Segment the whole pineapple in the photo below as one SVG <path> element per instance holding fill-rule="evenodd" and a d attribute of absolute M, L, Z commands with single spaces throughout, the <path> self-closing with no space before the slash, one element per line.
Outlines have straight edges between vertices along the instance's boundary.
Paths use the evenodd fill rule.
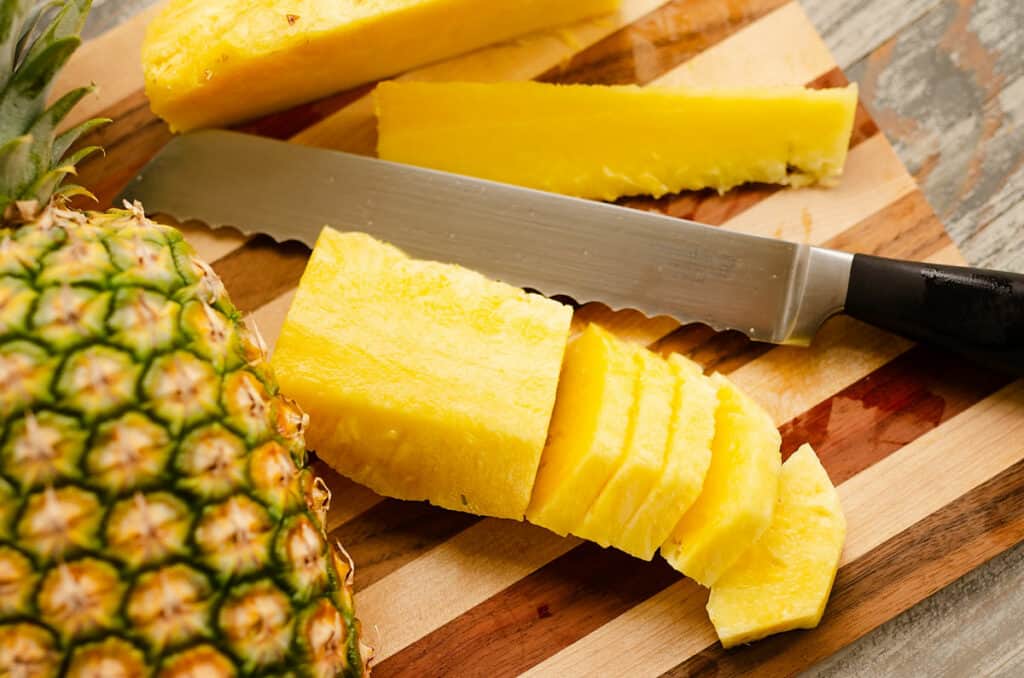
<path fill-rule="evenodd" d="M 11 0 L 0 4 L 0 171 L 0 676 L 211 677 L 244 675 L 361 676 L 367 672 L 352 604 L 349 566 L 329 544 L 323 527 L 329 493 L 306 467 L 303 412 L 278 392 L 257 336 L 245 327 L 213 271 L 196 258 L 177 230 L 148 221 L 141 208 L 88 214 L 63 207 L 61 196 L 83 191 L 60 183 L 89 148 L 64 158 L 73 141 L 97 121 L 55 136 L 57 124 L 88 90 L 76 90 L 46 110 L 48 84 L 76 47 L 89 0 L 69 0 L 53 5 Z"/>

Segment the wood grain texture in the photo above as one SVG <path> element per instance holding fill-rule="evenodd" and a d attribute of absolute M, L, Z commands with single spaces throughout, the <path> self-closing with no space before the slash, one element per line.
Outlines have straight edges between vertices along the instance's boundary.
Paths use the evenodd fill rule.
<path fill-rule="evenodd" d="M 981 2 L 946 0 L 935 5 L 917 21 L 851 66 L 848 73 L 862 83 L 864 98 L 944 222 L 957 239 L 969 260 L 982 264 L 1024 270 L 1024 239 L 1011 236 L 1021 220 L 1020 198 L 1024 189 L 1024 44 L 1019 38 L 1024 27 L 1024 5 L 1016 0 L 988 0 Z"/>
<path fill-rule="evenodd" d="M 790 674 L 840 648 L 1020 539 L 1018 517 L 1000 501 L 1020 504 L 1019 447 L 1004 440 L 1020 425 L 1020 393 L 1000 378 L 842 318 L 828 324 L 812 351 L 765 347 L 740 336 L 589 304 L 578 308 L 577 319 L 597 320 L 662 352 L 680 350 L 762 394 L 785 435 L 787 451 L 803 438 L 814 441 L 849 502 L 852 544 L 826 624 L 811 634 L 790 634 L 738 654 L 717 651 L 702 608 L 706 594 L 659 564 L 646 564 L 510 522 L 485 520 L 380 498 L 324 469 L 336 496 L 328 519 L 333 537 L 344 539 L 362 567 L 357 575 L 358 603 L 383 660 L 377 675 L 592 674 L 603 661 L 606 673 L 734 673 L 756 667 Z M 967 203 L 959 213 L 985 217 L 954 232 L 980 250 L 998 248 L 1019 209 L 1020 47 L 1012 38 L 1021 21 L 1013 2 L 925 0 L 842 3 L 808 0 L 806 8 L 860 85 L 867 109 L 859 112 L 846 192 L 781 191 L 756 185 L 721 196 L 697 193 L 625 205 L 864 252 L 955 262 L 960 255 L 866 112 L 874 112 L 937 206 L 952 186 Z M 579 42 L 539 37 L 425 69 L 437 75 L 528 77 L 522 69 L 554 81 L 687 83 L 803 82 L 818 86 L 845 82 L 802 11 L 795 5 L 769 0 L 691 1 L 626 0 L 635 13 L 624 26 L 586 27 Z M 107 200 L 169 136 L 139 94 L 137 65 L 94 46 L 67 79 L 109 79 L 96 105 L 118 118 L 100 140 L 108 146 L 108 160 L 83 167 L 84 180 Z M 186 234 L 223 276 L 237 303 L 259 321 L 272 345 L 307 253 L 299 248 L 280 252 L 266 243 L 186 224 Z M 245 126 L 250 131 L 286 138 L 340 110 L 366 130 L 365 88 Z M 833 676 L 863 662 L 885 676 L 915 667 L 906 651 L 877 652 L 890 636 L 906 645 L 918 627 L 875 634 L 823 664 L 821 671 Z M 1002 632 L 1003 656 L 956 657 L 964 674 L 979 666 L 1013 672 L 1013 634 Z M 151 0 L 98 0 L 91 29 Z M 923 612 L 935 649 L 952 625 Z M 1009 615 L 985 615 L 977 602 L 973 619 L 986 628 Z M 129 46 L 139 39 L 137 25 L 106 44 Z M 934 96 L 933 86 L 958 92 L 969 84 L 967 100 Z M 979 446 L 996 447 L 996 453 L 976 462 L 970 453 Z M 925 603 L 925 609 L 948 609 L 942 593 Z M 965 544 L 963 554 L 950 553 L 950 531 Z M 938 487 L 919 483 L 930 472 L 942 476 Z M 864 594 L 874 587 L 888 594 L 882 602 Z M 365 130 L 355 148 L 373 148 Z M 265 274 L 265 285 L 250 284 L 256 270 Z M 997 559 L 1006 573 L 1013 560 Z"/>

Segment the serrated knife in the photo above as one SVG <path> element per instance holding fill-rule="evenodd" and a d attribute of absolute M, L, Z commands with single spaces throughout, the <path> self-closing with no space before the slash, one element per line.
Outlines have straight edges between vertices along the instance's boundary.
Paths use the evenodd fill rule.
<path fill-rule="evenodd" d="M 332 151 L 316 149 L 234 132 L 204 131 L 174 138 L 126 188 L 120 198 L 141 201 L 148 212 L 167 214 L 180 220 L 197 219 L 213 227 L 232 226 L 246 234 L 264 233 L 279 241 L 296 240 L 312 247 L 323 225 L 362 231 L 399 246 L 412 256 L 460 264 L 511 284 L 581 301 L 600 301 L 614 308 L 633 308 L 649 315 L 668 315 L 682 322 L 703 322 L 718 330 L 735 329 L 760 342 L 806 345 L 827 318 L 841 312 L 913 339 L 938 344 L 995 367 L 1024 375 L 1024 276 L 1003 272 L 892 260 L 736 233 L 654 213 L 548 193 Z"/>

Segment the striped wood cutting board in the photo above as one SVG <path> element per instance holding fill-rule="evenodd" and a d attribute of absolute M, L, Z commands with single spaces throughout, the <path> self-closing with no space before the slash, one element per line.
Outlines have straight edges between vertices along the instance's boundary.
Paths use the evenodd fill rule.
<path fill-rule="evenodd" d="M 811 350 L 753 345 L 742 336 L 588 304 L 578 309 L 577 320 L 596 320 L 661 352 L 680 351 L 730 376 L 764 402 L 783 431 L 784 454 L 806 440 L 814 445 L 840 491 L 849 523 L 848 541 L 830 606 L 818 630 L 790 633 L 734 651 L 722 652 L 704 612 L 707 593 L 660 561 L 646 563 L 523 524 L 477 517 L 381 498 L 322 468 L 335 492 L 329 528 L 347 547 L 357 563 L 357 604 L 369 639 L 378 649 L 377 676 L 632 675 L 736 675 L 758 669 L 766 675 L 794 673 L 837 650 L 1024 537 L 1024 386 L 956 359 L 842 318 L 830 321 Z M 780 84 L 841 85 L 846 81 L 800 7 L 781 0 L 624 0 L 622 15 L 518 40 L 402 76 L 439 79 L 541 79 L 560 82 L 667 84 Z M 625 203 L 736 230 L 883 255 L 956 263 L 962 259 L 886 139 L 862 107 L 842 185 L 832 190 L 750 187 L 721 196 L 703 192 Z M 137 56 L 147 13 L 83 47 L 64 75 L 66 85 L 94 80 L 102 89 L 78 111 L 78 119 L 100 113 L 116 120 L 97 135 L 108 156 L 82 167 L 82 181 L 106 203 L 170 136 L 145 105 Z M 306 250 L 188 224 L 185 233 L 224 279 L 237 305 L 254 316 L 272 345 L 307 256 Z M 249 131 L 360 152 L 372 152 L 375 131 L 366 87 L 246 126 Z"/>

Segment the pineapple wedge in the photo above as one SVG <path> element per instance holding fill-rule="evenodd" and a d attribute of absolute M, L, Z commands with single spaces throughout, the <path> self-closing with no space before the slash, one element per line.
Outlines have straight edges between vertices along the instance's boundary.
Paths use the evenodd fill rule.
<path fill-rule="evenodd" d="M 715 430 L 715 414 L 718 402 L 716 389 L 697 364 L 678 354 L 672 354 L 668 360 L 675 377 L 673 416 L 661 471 L 653 489 L 628 521 L 616 545 L 623 550 L 649 560 L 657 550 L 669 537 L 676 524 L 698 498 L 711 462 L 711 446 Z"/>
<path fill-rule="evenodd" d="M 281 386 L 303 403 L 312 418 L 306 439 L 322 458 L 340 472 L 382 494 L 402 499 L 426 500 L 445 508 L 521 520 L 530 498 L 550 420 L 571 317 L 570 308 L 456 266 L 410 259 L 397 249 L 362 234 L 323 230 L 301 282 L 271 360 Z"/>
<path fill-rule="evenodd" d="M 149 25 L 143 47 L 146 90 L 155 113 L 166 120 L 174 131 L 230 124 L 305 102 L 426 64 L 544 28 L 566 24 L 590 16 L 614 12 L 620 0 L 320 0 L 172 0 Z"/>
<path fill-rule="evenodd" d="M 723 191 L 745 182 L 803 185 L 819 181 L 829 183 L 841 174 L 850 140 L 857 100 L 857 86 L 826 90 L 785 87 L 710 91 L 624 86 L 553 85 L 533 82 L 471 83 L 386 82 L 376 89 L 379 130 L 378 154 L 381 158 L 581 197 L 611 200 L 625 195 L 648 194 L 656 197 L 686 189 L 714 188 Z"/>
<path fill-rule="evenodd" d="M 669 539 L 661 548 L 662 555 L 674 568 L 705 586 L 712 586 L 764 532 L 770 524 L 778 495 L 781 437 L 767 413 L 723 376 L 716 374 L 711 379 L 717 384 L 719 405 L 715 417 L 715 432 L 710 466 L 700 496 L 674 528 Z"/>
<path fill-rule="evenodd" d="M 632 356 L 639 366 L 640 384 L 628 440 L 623 448 L 611 477 L 587 512 L 581 524 L 573 530 L 573 534 L 605 546 L 614 546 L 635 556 L 650 560 L 656 551 L 657 544 L 648 552 L 638 552 L 631 540 L 626 540 L 624 531 L 630 519 L 643 503 L 662 475 L 673 415 L 673 403 L 676 384 L 673 372 L 666 361 L 640 345 L 629 345 Z"/>
<path fill-rule="evenodd" d="M 770 526 L 764 534 L 712 587 L 707 609 L 723 646 L 727 648 L 791 629 L 816 627 L 822 617 L 839 564 L 846 531 L 846 524 L 837 492 L 811 447 L 805 444 L 791 456 L 782 467 L 778 504 Z"/>
<path fill-rule="evenodd" d="M 636 393 L 640 378 L 639 363 L 625 344 L 598 326 L 591 324 L 567 347 L 548 443 L 544 450 L 527 515 L 529 521 L 564 536 L 578 529 L 589 509 L 611 476 L 627 444 L 635 415 Z"/>

